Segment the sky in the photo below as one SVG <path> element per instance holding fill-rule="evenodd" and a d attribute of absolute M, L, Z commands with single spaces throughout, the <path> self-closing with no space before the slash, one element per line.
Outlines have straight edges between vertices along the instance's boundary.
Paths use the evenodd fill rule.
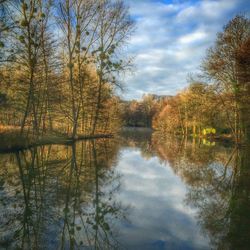
<path fill-rule="evenodd" d="M 126 48 L 128 57 L 132 57 L 134 65 L 133 72 L 127 74 L 123 79 L 125 90 L 122 95 L 123 98 L 128 100 L 141 98 L 143 94 L 150 93 L 160 95 L 174 95 L 187 86 L 187 77 L 190 73 L 195 74 L 199 74 L 201 63 L 206 54 L 206 50 L 213 45 L 216 38 L 217 33 L 223 30 L 224 25 L 237 14 L 246 14 L 249 18 L 250 12 L 250 0 L 165 0 L 124 0 L 130 7 L 130 12 L 131 16 L 135 22 L 135 29 Z"/>

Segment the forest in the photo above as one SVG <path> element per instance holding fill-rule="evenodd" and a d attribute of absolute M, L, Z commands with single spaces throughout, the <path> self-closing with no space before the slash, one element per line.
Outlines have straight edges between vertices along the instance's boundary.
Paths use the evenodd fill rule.
<path fill-rule="evenodd" d="M 116 90 L 123 87 L 119 80 L 120 74 L 128 71 L 133 67 L 131 59 L 127 57 L 124 48 L 134 30 L 134 22 L 130 16 L 128 7 L 123 1 L 63 0 L 54 1 L 50 0 L 32 0 L 28 1 L 18 0 L 1 0 L 0 11 L 1 18 L 0 29 L 0 127 L 2 141 L 6 139 L 6 134 L 14 135 L 6 141 L 18 140 L 20 143 L 22 137 L 36 140 L 49 135 L 61 135 L 74 139 L 84 136 L 106 135 L 116 133 L 122 126 L 143 127 L 149 127 L 161 132 L 164 136 L 168 133 L 182 136 L 213 137 L 220 136 L 231 139 L 238 144 L 250 140 L 250 82 L 250 19 L 242 15 L 237 15 L 223 27 L 223 31 L 217 34 L 217 38 L 213 46 L 206 52 L 201 67 L 201 74 L 197 75 L 190 74 L 187 80 L 190 85 L 174 96 L 159 96 L 151 94 L 145 94 L 141 100 L 124 101 L 119 98 Z"/>
<path fill-rule="evenodd" d="M 129 69 L 131 64 L 130 59 L 125 57 L 123 49 L 133 30 L 133 22 L 123 1 L 63 0 L 58 1 L 48 0 L 33 0 L 29 1 L 17 0 L 0 0 L 0 13 L 1 17 L 0 28 L 0 101 L 1 105 L 0 120 L 1 131 L 14 131 L 22 137 L 26 137 L 38 139 L 48 134 L 54 133 L 66 135 L 70 138 L 77 139 L 79 135 L 86 135 L 107 134 L 111 131 L 116 131 L 120 125 L 119 110 L 119 99 L 115 94 L 115 90 L 122 87 L 118 79 L 119 74 Z"/>

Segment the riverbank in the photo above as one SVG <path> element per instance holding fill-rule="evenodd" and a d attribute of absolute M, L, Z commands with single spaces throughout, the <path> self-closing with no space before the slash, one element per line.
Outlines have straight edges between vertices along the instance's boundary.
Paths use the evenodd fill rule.
<path fill-rule="evenodd" d="M 8 131 L 0 133 L 0 153 L 11 152 L 16 151 L 23 150 L 37 146 L 49 145 L 54 144 L 60 144 L 65 145 L 73 143 L 74 141 L 83 140 L 95 139 L 106 138 L 111 138 L 115 135 L 111 134 L 105 134 L 85 135 L 81 134 L 76 137 L 78 138 L 75 139 L 67 135 L 58 133 L 45 134 L 39 138 L 35 138 L 31 136 L 21 136 L 19 132 L 20 131 Z"/>

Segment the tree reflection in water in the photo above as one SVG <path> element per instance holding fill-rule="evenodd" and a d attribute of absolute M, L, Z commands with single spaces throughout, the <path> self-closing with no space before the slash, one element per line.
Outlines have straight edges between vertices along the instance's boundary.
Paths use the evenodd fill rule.
<path fill-rule="evenodd" d="M 117 146 L 112 140 L 100 140 L 96 141 L 86 141 L 66 146 L 55 145 L 33 148 L 29 150 L 6 155 L 1 157 L 0 183 L 1 201 L 0 209 L 1 211 L 0 248 L 23 249 L 81 249 L 85 248 L 96 249 L 113 249 L 121 247 L 116 239 L 118 231 L 115 227 L 115 221 L 124 219 L 128 209 L 113 199 L 115 193 L 119 192 L 120 182 L 120 177 L 113 168 L 117 155 Z"/>
<path fill-rule="evenodd" d="M 186 204 L 198 208 L 198 220 L 202 227 L 205 234 L 209 235 L 212 249 L 249 249 L 250 239 L 250 170 L 250 152 L 248 147 L 240 148 L 235 148 L 219 146 L 214 144 L 207 145 L 202 145 L 201 141 L 195 139 L 191 142 L 185 139 L 179 140 L 171 138 L 162 142 L 157 133 L 152 140 L 152 148 L 159 158 L 169 163 L 175 173 L 179 175 L 188 186 L 188 192 L 186 196 Z"/>

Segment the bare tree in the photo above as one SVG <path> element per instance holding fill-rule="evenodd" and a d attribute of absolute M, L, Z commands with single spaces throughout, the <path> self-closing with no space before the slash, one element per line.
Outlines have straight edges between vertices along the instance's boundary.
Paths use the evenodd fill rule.
<path fill-rule="evenodd" d="M 207 76 L 213 80 L 220 85 L 222 91 L 228 93 L 228 99 L 223 101 L 223 105 L 230 102 L 230 106 L 224 105 L 229 110 L 233 109 L 234 113 L 233 118 L 234 124 L 234 128 L 233 135 L 234 133 L 236 144 L 241 140 L 242 132 L 242 118 L 240 112 L 240 98 L 242 90 L 244 87 L 244 83 L 241 82 L 239 78 L 239 70 L 237 61 L 237 57 L 239 49 L 249 40 L 250 34 L 250 20 L 243 16 L 236 16 L 225 26 L 223 32 L 219 33 L 214 47 L 209 50 L 203 64 L 203 69 Z"/>
<path fill-rule="evenodd" d="M 133 22 L 129 16 L 128 9 L 125 5 L 123 1 L 101 0 L 103 1 L 99 1 L 98 11 L 98 15 L 100 22 L 97 30 L 98 42 L 98 49 L 92 52 L 94 53 L 96 59 L 98 79 L 98 96 L 96 106 L 96 114 L 95 114 L 92 132 L 94 135 L 96 128 L 97 122 L 99 117 L 99 113 L 102 95 L 102 89 L 106 82 L 111 82 L 116 85 L 115 74 L 120 71 L 124 69 L 127 63 L 123 61 L 118 59 L 118 51 L 124 44 L 130 36 L 133 29 Z"/>

